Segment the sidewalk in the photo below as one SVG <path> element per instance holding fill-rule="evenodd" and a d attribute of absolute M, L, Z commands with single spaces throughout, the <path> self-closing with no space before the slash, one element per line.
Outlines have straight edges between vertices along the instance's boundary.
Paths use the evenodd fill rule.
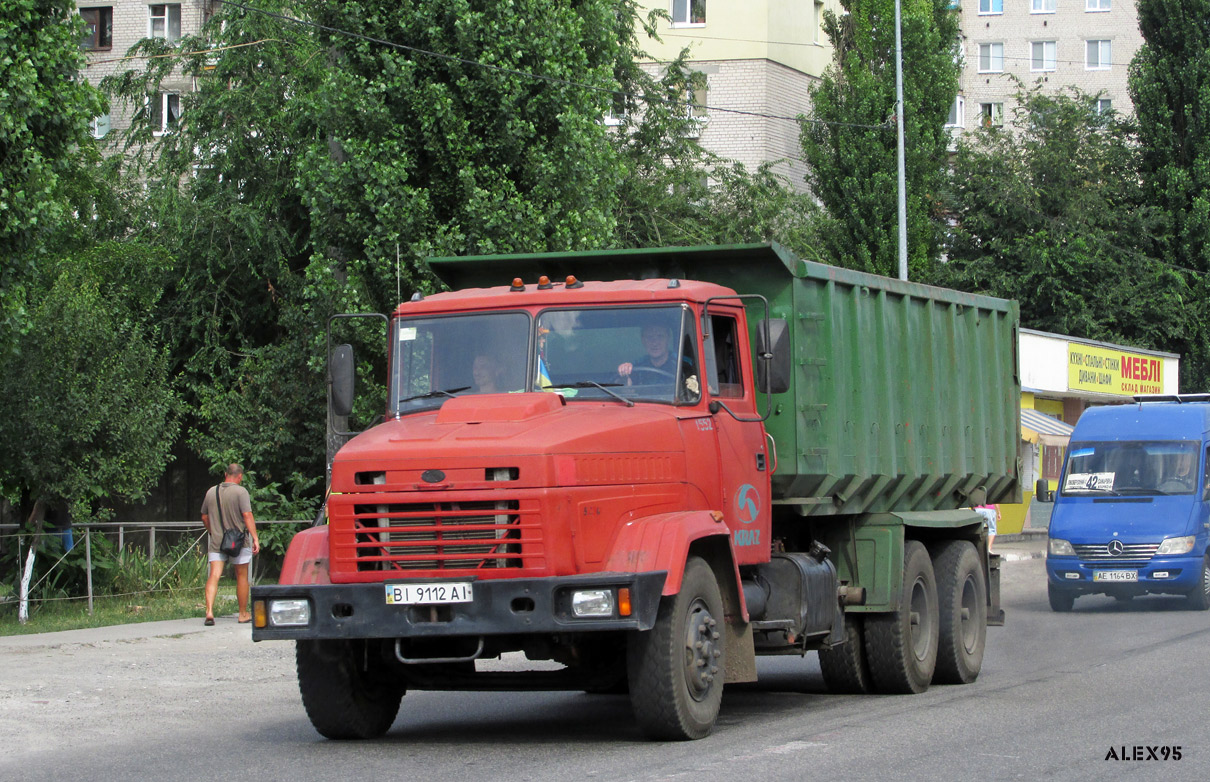
<path fill-rule="evenodd" d="M 1046 553 L 1048 539 L 1046 530 L 1025 529 L 1022 533 L 1001 535 L 996 536 L 992 546 L 994 553 L 1000 554 L 1004 563 L 1044 558 Z"/>

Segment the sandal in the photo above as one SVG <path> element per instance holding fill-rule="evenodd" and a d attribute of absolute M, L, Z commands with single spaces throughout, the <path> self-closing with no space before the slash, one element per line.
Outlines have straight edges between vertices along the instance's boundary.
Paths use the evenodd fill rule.
<path fill-rule="evenodd" d="M 213 617 L 206 617 L 204 621 L 204 626 L 215 626 L 215 621 Z"/>
<path fill-rule="evenodd" d="M 252 617 L 248 617 L 247 619 L 237 619 L 238 623 L 248 623 L 252 621 Z"/>

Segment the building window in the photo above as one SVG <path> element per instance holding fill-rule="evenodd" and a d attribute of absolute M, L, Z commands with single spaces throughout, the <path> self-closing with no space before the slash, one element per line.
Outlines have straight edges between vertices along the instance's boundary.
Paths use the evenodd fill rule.
<path fill-rule="evenodd" d="M 998 102 L 980 103 L 980 122 L 982 127 L 1002 127 L 1004 123 L 1004 114 L 1003 103 Z"/>
<path fill-rule="evenodd" d="M 1003 62 L 1004 56 L 1003 43 L 984 43 L 979 45 L 979 55 L 978 72 L 982 73 L 1003 72 Z"/>
<path fill-rule="evenodd" d="M 1111 68 L 1111 40 L 1088 40 L 1086 43 L 1086 70 L 1107 70 Z"/>
<path fill-rule="evenodd" d="M 821 2 L 814 2 L 813 23 L 813 42 L 817 44 L 821 42 L 823 19 L 824 4 Z"/>
<path fill-rule="evenodd" d="M 178 41 L 181 36 L 181 4 L 161 4 L 149 6 L 149 37 L 165 39 L 169 41 Z"/>
<path fill-rule="evenodd" d="M 1111 10 L 1111 0 L 1086 0 L 1086 11 L 1093 12 L 1101 12 Z"/>
<path fill-rule="evenodd" d="M 672 0 L 672 26 L 704 25 L 706 21 L 706 0 Z"/>
<path fill-rule="evenodd" d="M 1112 100 L 1107 98 L 1097 99 L 1095 106 L 1095 110 L 1098 115 L 1108 113 L 1112 111 Z"/>
<path fill-rule="evenodd" d="M 151 123 L 154 134 L 159 135 L 170 132 L 176 127 L 180 116 L 180 95 L 172 93 L 159 93 L 152 106 L 152 114 Z"/>
<path fill-rule="evenodd" d="M 1036 41 L 1031 43 L 1031 71 L 1038 72 L 1056 71 L 1056 41 Z"/>
<path fill-rule="evenodd" d="M 112 48 L 112 7 L 100 7 L 96 8 L 80 8 L 80 14 L 86 23 L 85 33 L 80 47 L 86 50 L 108 50 Z"/>
<path fill-rule="evenodd" d="M 1003 14 L 1003 0 L 979 0 L 979 14 Z"/>
<path fill-rule="evenodd" d="M 952 105 L 945 126 L 951 128 L 960 128 L 964 127 L 964 96 L 958 95 Z"/>
<path fill-rule="evenodd" d="M 1056 0 L 1031 0 L 1031 13 L 1055 13 L 1056 9 Z"/>
<path fill-rule="evenodd" d="M 108 134 L 111 129 L 111 119 L 109 114 L 105 114 L 95 117 L 90 123 L 90 132 L 93 137 L 99 139 L 103 138 Z"/>

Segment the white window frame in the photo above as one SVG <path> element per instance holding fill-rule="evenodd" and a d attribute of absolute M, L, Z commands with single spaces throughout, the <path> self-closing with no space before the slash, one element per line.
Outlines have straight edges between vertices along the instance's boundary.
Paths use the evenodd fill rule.
<path fill-rule="evenodd" d="M 824 3 L 819 0 L 815 0 L 813 4 L 813 25 L 812 42 L 816 44 L 821 44 L 823 35 L 822 31 Z"/>
<path fill-rule="evenodd" d="M 1004 69 L 1004 42 L 988 42 L 978 44 L 978 50 L 977 73 L 1002 73 Z M 988 52 L 987 63 L 987 68 L 984 67 L 984 48 L 987 47 Z M 998 47 L 998 57 L 993 54 L 993 47 Z"/>
<path fill-rule="evenodd" d="M 1108 98 L 1098 98 L 1093 106 L 1096 114 L 1101 115 L 1113 110 L 1112 103 L 1112 99 Z"/>
<path fill-rule="evenodd" d="M 959 94 L 955 97 L 955 101 L 951 106 L 950 113 L 945 124 L 945 128 L 953 128 L 960 129 L 964 128 L 965 101 L 964 96 Z"/>
<path fill-rule="evenodd" d="M 1087 71 L 1101 71 L 1112 70 L 1112 48 L 1110 39 L 1087 39 L 1086 44 L 1086 56 L 1085 65 Z M 1091 57 L 1095 47 L 1097 59 L 1095 65 Z"/>
<path fill-rule="evenodd" d="M 1056 12 L 1056 0 L 1031 0 L 1030 14 L 1052 14 Z"/>
<path fill-rule="evenodd" d="M 1003 6 L 1004 0 L 979 0 L 979 6 L 978 15 L 1003 15 Z M 985 4 L 988 10 L 984 10 Z"/>
<path fill-rule="evenodd" d="M 1057 70 L 1057 42 L 1052 40 L 1047 41 L 1030 41 L 1030 72 L 1053 72 Z M 1041 66 L 1037 67 L 1036 47 L 1042 46 Z M 1046 55 L 1049 47 L 1049 57 Z"/>
<path fill-rule="evenodd" d="M 706 27 L 706 0 L 670 0 L 670 10 L 671 26 L 675 28 L 688 27 Z M 699 21 L 694 21 L 693 9 L 696 3 L 700 3 L 701 16 Z M 678 10 L 683 10 L 683 18 L 678 19 Z M 679 4 L 683 4 L 683 9 L 678 9 Z"/>
<path fill-rule="evenodd" d="M 99 139 L 103 138 L 112 130 L 112 120 L 109 112 L 95 117 L 90 121 L 90 133 L 94 139 Z"/>
<path fill-rule="evenodd" d="M 980 116 L 979 121 L 981 127 L 1004 127 L 1004 106 L 1002 102 L 982 102 L 980 105 Z"/>
<path fill-rule="evenodd" d="M 148 6 L 148 37 L 165 39 L 170 42 L 175 42 L 181 38 L 181 4 L 153 4 Z M 163 27 L 160 31 L 156 30 L 157 22 Z"/>
<path fill-rule="evenodd" d="M 1111 10 L 1112 0 L 1086 0 L 1086 12 L 1107 12 Z"/>
<path fill-rule="evenodd" d="M 154 123 L 158 115 L 158 127 L 153 127 L 152 132 L 153 136 L 162 136 L 172 132 L 179 121 L 181 116 L 180 93 L 160 92 L 155 98 L 159 104 L 158 111 L 152 108 L 152 119 Z M 172 122 L 169 121 L 170 114 L 169 110 L 175 104 L 176 111 Z"/>

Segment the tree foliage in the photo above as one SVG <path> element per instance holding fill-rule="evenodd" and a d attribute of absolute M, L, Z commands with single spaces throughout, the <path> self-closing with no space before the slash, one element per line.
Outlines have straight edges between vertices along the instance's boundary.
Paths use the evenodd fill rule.
<path fill-rule="evenodd" d="M 1132 123 L 1112 113 L 1098 114 L 1094 97 L 1078 92 L 1045 95 L 1039 86 L 1019 93 L 1010 129 L 985 128 L 968 135 L 959 143 L 953 168 L 952 227 L 948 244 L 949 261 L 938 276 L 940 283 L 1020 301 L 1023 326 L 1062 334 L 1179 352 L 1190 350 L 1200 334 L 1194 289 L 1187 274 L 1163 262 L 1154 236 L 1163 235 L 1163 212 L 1149 205 L 1139 178 L 1140 152 Z"/>
<path fill-rule="evenodd" d="M 801 132 L 804 158 L 810 169 L 806 179 L 825 212 L 817 227 L 819 250 L 828 263 L 894 276 L 898 267 L 897 194 L 897 145 L 895 127 L 895 33 L 893 0 L 842 0 L 843 15 L 825 12 L 825 30 L 835 49 L 835 60 L 812 91 L 812 112 Z M 902 4 L 902 25 L 906 187 L 910 276 L 914 279 L 929 270 L 940 247 L 938 196 L 944 181 L 943 171 L 948 137 L 943 127 L 957 91 L 958 67 L 954 58 L 959 19 L 949 0 L 909 0 Z"/>
<path fill-rule="evenodd" d="M 0 420 L 4 420 L 4 436 L 0 438 L 0 462 L 6 493 L 27 513 L 37 505 L 67 505 L 76 519 L 91 517 L 112 497 L 140 498 L 161 475 L 177 432 L 179 401 L 172 387 L 168 353 L 154 326 L 154 309 L 162 288 L 158 281 L 171 262 L 163 252 L 131 243 L 107 243 L 45 262 L 23 291 L 29 324 L 18 340 L 19 353 L 0 358 Z"/>
<path fill-rule="evenodd" d="M 77 148 L 90 140 L 88 129 L 91 118 L 100 113 L 103 103 L 98 93 L 75 76 L 84 63 L 79 44 L 83 28 L 72 2 L 66 0 L 0 0 L 0 328 L 0 334 L 11 335 L 20 327 L 20 296 L 15 292 L 31 271 L 45 235 L 68 216 L 69 208 L 62 181 L 76 165 Z M 12 346 L 0 344 L 0 351 Z"/>

